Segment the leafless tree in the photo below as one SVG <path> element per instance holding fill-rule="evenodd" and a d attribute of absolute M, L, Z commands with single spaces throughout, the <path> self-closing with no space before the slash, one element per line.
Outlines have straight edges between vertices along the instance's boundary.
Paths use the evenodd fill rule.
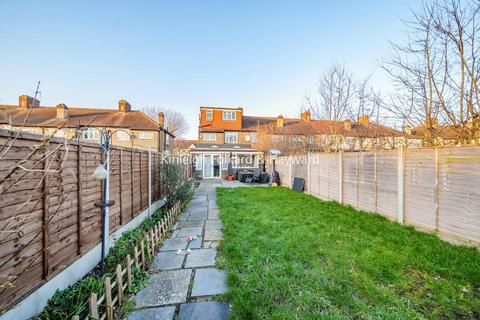
<path fill-rule="evenodd" d="M 156 121 L 158 120 L 158 113 L 163 112 L 165 116 L 165 122 L 164 126 L 167 130 L 178 138 L 181 137 L 188 132 L 189 127 L 187 122 L 183 114 L 177 111 L 170 109 L 166 109 L 155 107 L 147 107 L 142 109 L 145 114 L 151 118 Z"/>
<path fill-rule="evenodd" d="M 478 52 L 476 35 L 479 28 L 477 20 L 480 7 L 480 2 L 467 0 L 429 0 L 424 2 L 420 10 L 412 14 L 413 18 L 406 22 L 408 41 L 402 44 L 391 44 L 392 51 L 390 56 L 382 60 L 382 66 L 392 78 L 396 87 L 388 102 L 383 105 L 386 110 L 409 126 L 424 128 L 427 146 L 436 144 L 447 129 L 454 132 L 456 143 L 470 143 L 478 138 L 479 94 L 478 86 L 479 72 Z"/>

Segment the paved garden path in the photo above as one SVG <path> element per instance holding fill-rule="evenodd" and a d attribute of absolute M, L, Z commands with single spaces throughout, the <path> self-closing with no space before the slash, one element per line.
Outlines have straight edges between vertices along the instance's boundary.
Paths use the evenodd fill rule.
<path fill-rule="evenodd" d="M 151 276 L 149 285 L 137 294 L 135 299 L 137 310 L 129 314 L 128 319 L 132 320 L 147 319 L 161 320 L 165 319 L 194 320 L 215 320 L 226 319 L 229 309 L 227 304 L 215 301 L 215 296 L 226 292 L 226 272 L 215 268 L 215 261 L 217 253 L 216 247 L 223 238 L 222 230 L 223 226 L 219 218 L 219 213 L 216 203 L 215 187 L 222 185 L 219 181 L 202 181 L 195 193 L 187 209 L 180 215 L 171 235 L 165 241 L 154 259 L 153 264 L 155 271 Z M 190 236 L 194 237 L 190 242 L 186 239 Z M 188 254 L 187 249 L 191 250 Z"/>

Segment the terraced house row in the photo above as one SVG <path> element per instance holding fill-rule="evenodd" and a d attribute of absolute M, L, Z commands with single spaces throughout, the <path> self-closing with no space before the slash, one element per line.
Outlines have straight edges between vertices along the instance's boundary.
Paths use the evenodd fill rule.
<path fill-rule="evenodd" d="M 282 115 L 275 117 L 253 116 L 244 115 L 243 107 L 200 107 L 198 134 L 198 140 L 189 144 L 188 148 L 196 159 L 196 172 L 204 178 L 215 177 L 224 177 L 230 174 L 234 175 L 237 170 L 261 168 L 261 157 L 270 150 L 277 149 L 284 154 L 301 153 L 312 151 L 361 151 L 375 149 L 391 149 L 401 146 L 422 146 L 422 136 L 410 133 L 402 132 L 371 121 L 368 116 L 364 115 L 355 120 L 346 119 L 342 121 L 313 119 L 309 111 L 303 111 L 300 118 L 289 118 Z"/>
<path fill-rule="evenodd" d="M 117 109 L 105 109 L 85 107 L 72 107 L 62 104 L 51 107 L 41 106 L 39 100 L 26 95 L 21 95 L 17 105 L 0 105 L 0 129 L 17 130 L 42 135 L 52 135 L 56 137 L 69 139 L 77 137 L 83 141 L 98 142 L 100 138 L 100 130 L 105 129 L 112 131 L 112 144 L 120 146 L 163 152 L 167 150 L 172 151 L 175 137 L 164 128 L 164 114 L 160 111 L 156 122 L 141 111 L 132 109 L 131 105 L 125 100 L 119 100 Z"/>

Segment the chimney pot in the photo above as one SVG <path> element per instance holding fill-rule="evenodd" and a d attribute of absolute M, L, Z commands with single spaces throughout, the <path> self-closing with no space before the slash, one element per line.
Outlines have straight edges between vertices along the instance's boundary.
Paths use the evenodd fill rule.
<path fill-rule="evenodd" d="M 120 112 L 130 112 L 131 110 L 131 105 L 125 100 L 123 99 L 118 102 L 118 107 Z"/>
<path fill-rule="evenodd" d="M 369 123 L 369 116 L 367 115 L 360 115 L 358 119 L 358 123 L 364 125 L 368 125 Z"/>
<path fill-rule="evenodd" d="M 348 120 L 344 120 L 344 130 L 346 131 L 350 131 L 352 129 L 352 125 L 351 120 L 347 119 Z"/>
<path fill-rule="evenodd" d="M 68 107 L 64 104 L 60 104 L 56 106 L 56 115 L 57 119 L 64 119 L 68 118 Z"/>
<path fill-rule="evenodd" d="M 160 128 L 163 128 L 164 127 L 164 123 L 165 117 L 163 112 L 159 112 L 158 115 L 158 124 Z"/>
<path fill-rule="evenodd" d="M 310 111 L 304 111 L 303 113 L 302 111 L 301 118 L 302 120 L 306 121 L 310 121 L 311 119 L 311 115 Z"/>
<path fill-rule="evenodd" d="M 26 95 L 23 95 L 19 96 L 19 107 L 26 108 L 30 108 L 39 107 L 40 105 L 40 101 L 33 97 Z"/>
<path fill-rule="evenodd" d="M 278 128 L 283 127 L 284 123 L 284 119 L 282 115 L 279 115 L 277 118 L 277 126 Z"/>

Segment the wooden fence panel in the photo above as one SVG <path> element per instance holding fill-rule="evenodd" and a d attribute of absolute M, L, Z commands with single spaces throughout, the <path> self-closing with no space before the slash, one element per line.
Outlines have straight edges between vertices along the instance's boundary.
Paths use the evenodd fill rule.
<path fill-rule="evenodd" d="M 14 133 L 0 129 L 0 241 L 0 313 L 18 302 L 30 292 L 64 269 L 94 246 L 101 242 L 101 209 L 95 208 L 94 203 L 102 200 L 102 182 L 92 178 L 93 171 L 102 163 L 102 151 L 98 145 L 93 143 L 82 143 L 79 147 L 76 141 L 67 141 L 54 138 L 43 147 L 43 137 L 30 134 L 21 134 L 17 139 L 13 139 Z M 113 146 L 110 156 L 110 199 L 115 201 L 115 205 L 110 208 L 110 231 L 114 231 L 126 223 L 148 206 L 148 152 L 144 150 L 134 150 Z M 159 171 L 160 154 L 152 151 L 152 203 L 160 198 Z"/>
<path fill-rule="evenodd" d="M 480 187 L 480 147 L 475 146 L 449 148 L 389 150 L 355 153 L 319 153 L 310 155 L 310 176 L 305 176 L 305 167 L 300 160 L 306 156 L 294 156 L 291 162 L 289 157 L 281 157 L 278 161 L 277 169 L 282 177 L 287 180 L 296 176 L 306 177 L 306 184 L 311 186 L 310 193 L 326 200 L 338 200 L 341 190 L 343 202 L 362 210 L 376 212 L 396 221 L 403 216 L 402 222 L 418 227 L 423 230 L 436 231 L 445 238 L 480 244 Z M 344 168 L 340 174 L 340 167 Z M 289 187 L 288 183 L 281 183 Z"/>

